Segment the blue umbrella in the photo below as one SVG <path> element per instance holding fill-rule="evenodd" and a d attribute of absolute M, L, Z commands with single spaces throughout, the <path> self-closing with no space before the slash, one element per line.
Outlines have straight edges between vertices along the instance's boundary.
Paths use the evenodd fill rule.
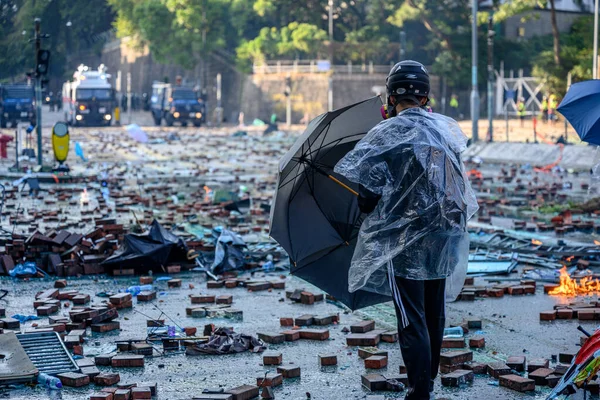
<path fill-rule="evenodd" d="M 571 124 L 583 142 L 584 141 L 593 144 L 600 145 L 600 80 L 589 80 L 573 84 L 562 101 L 557 109 Z"/>

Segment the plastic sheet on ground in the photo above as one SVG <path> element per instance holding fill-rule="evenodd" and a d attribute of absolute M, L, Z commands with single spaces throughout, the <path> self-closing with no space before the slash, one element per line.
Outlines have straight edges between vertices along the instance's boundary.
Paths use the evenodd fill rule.
<path fill-rule="evenodd" d="M 361 289 L 390 295 L 389 274 L 409 279 L 425 280 L 447 278 L 447 296 L 450 300 L 461 289 L 468 262 L 469 237 L 466 227 L 467 221 L 478 209 L 474 193 L 468 180 L 460 154 L 466 147 L 467 139 L 455 121 L 442 115 L 430 113 L 420 109 L 413 108 L 402 112 L 398 116 L 382 122 L 372 129 L 335 167 L 335 171 L 353 182 L 361 185 L 372 193 L 382 196 L 377 207 L 363 222 L 349 273 L 349 288 L 351 292 Z"/>
<path fill-rule="evenodd" d="M 218 328 L 210 337 L 209 342 L 202 344 L 197 344 L 185 350 L 187 355 L 218 355 L 239 353 L 249 351 L 256 353 L 264 351 L 266 348 L 264 344 L 261 340 L 250 335 L 236 333 L 229 329 L 225 328 Z"/>
<path fill-rule="evenodd" d="M 140 143 L 147 143 L 148 141 L 148 136 L 140 126 L 136 124 L 130 124 L 125 127 L 126 131 L 129 133 L 130 137 Z"/>
<path fill-rule="evenodd" d="M 14 269 L 13 269 L 9 271 L 9 275 L 12 277 L 18 277 L 25 276 L 36 275 L 37 271 L 36 263 L 32 262 L 26 262 L 23 264 L 17 264 Z"/>
<path fill-rule="evenodd" d="M 242 238 L 237 234 L 231 231 L 224 229 L 223 228 L 216 243 L 214 263 L 211 268 L 211 272 L 218 274 L 232 270 L 241 269 L 245 263 L 245 255 L 247 248 L 246 244 Z"/>

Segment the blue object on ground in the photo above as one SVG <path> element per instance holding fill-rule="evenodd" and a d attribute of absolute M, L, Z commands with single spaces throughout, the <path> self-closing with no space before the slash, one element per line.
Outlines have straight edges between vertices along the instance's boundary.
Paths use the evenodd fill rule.
<path fill-rule="evenodd" d="M 12 318 L 17 320 L 21 323 L 34 320 L 39 320 L 40 318 L 34 315 L 28 315 L 14 314 L 16 315 L 12 315 Z"/>
<path fill-rule="evenodd" d="M 13 269 L 9 271 L 9 275 L 12 277 L 16 277 L 26 275 L 36 275 L 37 273 L 37 268 L 35 263 L 33 262 L 26 262 L 23 264 L 17 264 L 14 269 Z"/>

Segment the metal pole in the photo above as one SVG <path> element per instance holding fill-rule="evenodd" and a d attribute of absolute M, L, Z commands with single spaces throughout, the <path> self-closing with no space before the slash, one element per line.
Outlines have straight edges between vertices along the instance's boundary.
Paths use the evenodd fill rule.
<path fill-rule="evenodd" d="M 493 10 L 488 18 L 488 33 L 487 37 L 488 53 L 488 65 L 487 67 L 488 71 L 487 93 L 488 123 L 488 137 L 490 142 L 493 142 L 493 118 L 494 114 L 493 105 L 493 99 L 494 95 L 493 91 L 494 71 L 493 64 L 494 34 L 493 25 Z"/>
<path fill-rule="evenodd" d="M 406 53 L 406 34 L 404 30 L 403 29 L 400 33 L 400 61 L 402 61 L 405 59 Z"/>
<path fill-rule="evenodd" d="M 131 84 L 131 74 L 129 71 L 127 74 L 127 108 L 128 120 L 128 124 L 132 124 L 132 105 Z"/>
<path fill-rule="evenodd" d="M 479 139 L 478 134 L 478 125 L 480 101 L 478 90 L 478 58 L 477 23 L 478 0 L 472 0 L 472 81 L 471 104 L 472 135 L 472 141 L 476 143 Z"/>
<path fill-rule="evenodd" d="M 593 79 L 598 79 L 598 40 L 599 6 L 599 0 L 595 0 L 594 11 L 594 27 L 593 50 Z"/>
<path fill-rule="evenodd" d="M 38 160 L 38 165 L 41 166 L 42 164 L 42 105 L 41 107 L 42 99 L 42 93 L 41 84 L 42 76 L 36 73 L 35 85 L 36 103 L 36 124 L 37 144 L 38 152 L 37 156 Z M 34 21 L 35 29 L 35 49 L 36 69 L 37 67 L 38 57 L 39 51 L 41 47 L 41 19 L 36 17 Z"/>
<path fill-rule="evenodd" d="M 509 142 L 509 127 L 508 110 L 508 106 L 505 106 L 505 120 L 506 138 L 506 142 Z"/>
<path fill-rule="evenodd" d="M 216 109 L 217 125 L 219 127 L 221 126 L 223 114 L 222 103 L 222 77 L 221 73 L 218 73 L 216 77 L 216 83 L 217 89 L 216 93 L 217 107 Z"/>
<path fill-rule="evenodd" d="M 332 77 L 333 73 L 334 57 L 333 43 L 334 39 L 333 34 L 333 0 L 328 0 L 328 15 L 329 19 L 328 23 L 329 33 L 329 50 L 330 72 L 330 76 L 328 82 L 328 110 L 331 111 L 333 110 L 333 81 Z"/>

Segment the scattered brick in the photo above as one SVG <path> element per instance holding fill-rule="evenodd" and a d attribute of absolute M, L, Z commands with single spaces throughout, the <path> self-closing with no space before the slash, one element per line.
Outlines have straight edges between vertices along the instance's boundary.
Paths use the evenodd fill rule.
<path fill-rule="evenodd" d="M 281 374 L 285 379 L 300 377 L 301 375 L 301 371 L 300 367 L 294 366 L 278 366 L 277 368 L 277 372 Z"/>
<path fill-rule="evenodd" d="M 222 295 L 217 297 L 216 298 L 216 304 L 232 304 L 233 300 L 233 296 L 231 295 Z"/>
<path fill-rule="evenodd" d="M 350 326 L 350 329 L 352 333 L 365 333 L 371 331 L 375 329 L 375 321 L 369 320 L 367 321 L 362 321 L 358 323 L 354 324 Z"/>
<path fill-rule="evenodd" d="M 476 336 L 474 336 L 469 339 L 469 347 L 474 348 L 484 348 L 485 346 L 485 337 L 478 335 Z"/>
<path fill-rule="evenodd" d="M 136 399 L 144 400 L 151 399 L 152 397 L 150 388 L 146 387 L 136 387 L 131 389 L 131 396 L 132 400 L 138 400 Z"/>
<path fill-rule="evenodd" d="M 120 375 L 117 373 L 102 373 L 94 377 L 94 382 L 96 385 L 103 386 L 109 386 L 117 384 L 120 380 Z"/>
<path fill-rule="evenodd" d="M 227 390 L 226 393 L 233 395 L 233 400 L 247 400 L 252 399 L 259 396 L 259 387 L 252 385 L 244 385 Z"/>
<path fill-rule="evenodd" d="M 308 326 L 313 325 L 314 321 L 314 316 L 312 315 L 306 314 L 299 317 L 295 318 L 294 323 L 297 326 Z"/>
<path fill-rule="evenodd" d="M 141 276 L 139 279 L 141 285 L 152 284 L 153 282 L 153 277 L 149 276 Z"/>
<path fill-rule="evenodd" d="M 547 384 L 546 378 L 551 375 L 554 371 L 552 369 L 546 368 L 539 368 L 534 371 L 528 374 L 528 379 L 533 379 L 536 385 L 543 386 Z"/>
<path fill-rule="evenodd" d="M 487 365 L 482 363 L 472 362 L 468 362 L 470 363 L 465 363 L 462 365 L 463 369 L 469 370 L 473 371 L 474 374 L 482 375 L 483 374 L 487 374 Z"/>
<path fill-rule="evenodd" d="M 120 322 L 118 321 L 110 321 L 112 322 L 108 322 L 97 324 L 92 324 L 90 329 L 94 332 L 103 333 L 112 331 L 120 329 Z"/>
<path fill-rule="evenodd" d="M 65 288 L 67 285 L 67 281 L 63 279 L 59 280 L 56 280 L 54 284 L 54 288 Z"/>
<path fill-rule="evenodd" d="M 556 319 L 556 311 L 554 310 L 552 311 L 546 311 L 540 312 L 540 321 L 552 321 Z M 593 312 L 592 315 L 593 317 Z"/>
<path fill-rule="evenodd" d="M 132 295 L 128 293 L 120 293 L 109 297 L 110 304 L 111 303 L 115 305 L 119 305 L 125 303 L 126 303 L 132 300 Z"/>
<path fill-rule="evenodd" d="M 261 282 L 257 282 L 255 283 L 247 284 L 246 286 L 248 290 L 254 292 L 267 290 L 271 288 L 271 286 L 270 282 L 265 282 L 259 283 Z"/>
<path fill-rule="evenodd" d="M 111 364 L 111 362 L 112 356 L 108 355 L 98 355 L 100 356 L 95 356 L 94 360 L 96 365 L 103 366 L 110 366 Z"/>
<path fill-rule="evenodd" d="M 81 373 L 86 375 L 90 377 L 91 380 L 95 378 L 94 377 L 98 376 L 100 373 L 99 369 L 95 366 L 87 366 L 85 367 L 81 367 L 80 370 Z"/>
<path fill-rule="evenodd" d="M 550 388 L 554 388 L 558 383 L 560 381 L 561 377 L 560 375 L 554 375 L 554 374 L 546 377 L 546 385 L 550 387 Z"/>
<path fill-rule="evenodd" d="M 348 346 L 375 346 L 379 343 L 380 339 L 380 334 L 373 334 L 367 333 L 365 334 L 350 334 L 346 336 L 346 342 Z"/>
<path fill-rule="evenodd" d="M 463 338 L 444 338 L 442 342 L 442 348 L 465 348 L 465 339 Z"/>
<path fill-rule="evenodd" d="M 361 359 L 365 359 L 370 357 L 373 356 L 388 356 L 388 352 L 384 350 L 381 350 L 375 347 L 360 347 L 358 350 L 358 355 Z M 401 374 L 406 372 L 400 372 Z"/>
<path fill-rule="evenodd" d="M 509 368 L 518 372 L 523 372 L 525 371 L 526 363 L 526 358 L 523 356 L 512 356 L 507 359 L 506 364 Z"/>
<path fill-rule="evenodd" d="M 262 340 L 267 343 L 274 344 L 280 344 L 284 342 L 285 338 L 283 334 L 267 333 L 257 333 L 258 338 Z"/>
<path fill-rule="evenodd" d="M 540 368 L 548 368 L 549 366 L 549 360 L 545 359 L 534 359 L 529 361 L 527 367 L 527 371 L 530 373 Z"/>
<path fill-rule="evenodd" d="M 167 280 L 167 284 L 169 288 L 174 288 L 181 287 L 182 285 L 182 280 L 180 279 L 172 279 L 168 281 Z"/>
<path fill-rule="evenodd" d="M 440 355 L 440 365 L 444 365 L 448 366 L 453 365 L 462 364 L 473 360 L 473 351 L 453 351 L 451 352 L 447 352 Z"/>
<path fill-rule="evenodd" d="M 457 387 L 461 385 L 461 384 L 465 384 L 473 381 L 474 377 L 473 371 L 465 370 L 457 370 L 453 372 L 442 376 L 441 379 L 442 386 L 451 387 Z"/>
<path fill-rule="evenodd" d="M 222 281 L 207 281 L 207 288 L 210 289 L 216 289 L 221 288 L 224 286 L 224 282 Z"/>
<path fill-rule="evenodd" d="M 266 365 L 280 365 L 282 362 L 282 353 L 274 352 L 265 352 L 263 355 L 263 364 Z"/>
<path fill-rule="evenodd" d="M 192 304 L 197 304 L 214 303 L 216 298 L 216 296 L 212 295 L 193 295 L 192 294 L 191 299 Z"/>
<path fill-rule="evenodd" d="M 365 359 L 365 367 L 367 368 L 376 369 L 380 369 L 386 367 L 388 362 L 388 357 L 386 356 L 372 356 L 370 357 Z"/>
<path fill-rule="evenodd" d="M 319 361 L 321 366 L 330 366 L 337 365 L 337 356 L 335 355 L 319 355 Z"/>
<path fill-rule="evenodd" d="M 144 356 L 138 355 L 116 355 L 111 360 L 111 367 L 144 367 Z"/>
<path fill-rule="evenodd" d="M 562 352 L 558 354 L 558 359 L 560 363 L 570 364 L 577 354 L 577 352 Z"/>
<path fill-rule="evenodd" d="M 486 294 L 489 296 L 487 297 L 492 297 L 499 298 L 504 296 L 504 291 L 503 289 L 499 289 L 493 288 L 491 289 L 487 289 Z"/>
<path fill-rule="evenodd" d="M 130 400 L 131 390 L 129 389 L 119 389 L 115 391 L 114 394 L 113 400 Z"/>
<path fill-rule="evenodd" d="M 321 341 L 329 339 L 329 330 L 323 329 L 304 329 L 299 331 L 300 333 L 300 338 L 302 339 L 313 340 L 317 340 Z"/>
<path fill-rule="evenodd" d="M 371 391 L 383 391 L 387 390 L 387 381 L 383 375 L 377 374 L 366 374 L 361 376 L 362 385 L 366 388 Z"/>
<path fill-rule="evenodd" d="M 68 372 L 68 373 L 57 374 L 56 377 L 59 378 L 64 386 L 77 387 L 81 387 L 90 384 L 90 377 L 87 375 L 79 373 Z"/>
<path fill-rule="evenodd" d="M 389 343 L 394 343 L 398 341 L 398 332 L 396 331 L 390 331 L 381 334 L 381 341 Z"/>
<path fill-rule="evenodd" d="M 98 393 L 94 393 L 90 395 L 89 400 L 113 400 L 113 393 L 99 392 Z"/>
<path fill-rule="evenodd" d="M 294 319 L 292 318 L 283 317 L 281 318 L 280 319 L 280 326 L 285 327 L 294 326 Z"/>
<path fill-rule="evenodd" d="M 156 299 L 156 292 L 154 291 L 141 291 L 137 296 L 137 300 L 140 302 L 144 302 L 151 301 Z"/>
<path fill-rule="evenodd" d="M 261 387 L 266 386 L 275 387 L 281 385 L 283 381 L 283 378 L 281 374 L 277 373 L 269 373 L 265 376 L 267 377 L 263 376 L 257 378 L 257 386 Z"/>
<path fill-rule="evenodd" d="M 284 336 L 285 341 L 289 342 L 296 341 L 300 339 L 300 331 L 298 330 L 289 330 L 282 332 L 283 337 Z"/>
<path fill-rule="evenodd" d="M 500 386 L 505 387 L 520 392 L 526 392 L 535 390 L 535 382 L 531 379 L 524 378 L 520 376 L 511 374 L 507 374 L 499 377 L 499 382 Z"/>
<path fill-rule="evenodd" d="M 507 375 L 511 374 L 511 370 L 505 363 L 499 362 L 495 362 L 493 363 L 489 363 L 488 366 L 488 374 L 493 377 L 497 379 L 501 376 L 503 375 Z"/>

